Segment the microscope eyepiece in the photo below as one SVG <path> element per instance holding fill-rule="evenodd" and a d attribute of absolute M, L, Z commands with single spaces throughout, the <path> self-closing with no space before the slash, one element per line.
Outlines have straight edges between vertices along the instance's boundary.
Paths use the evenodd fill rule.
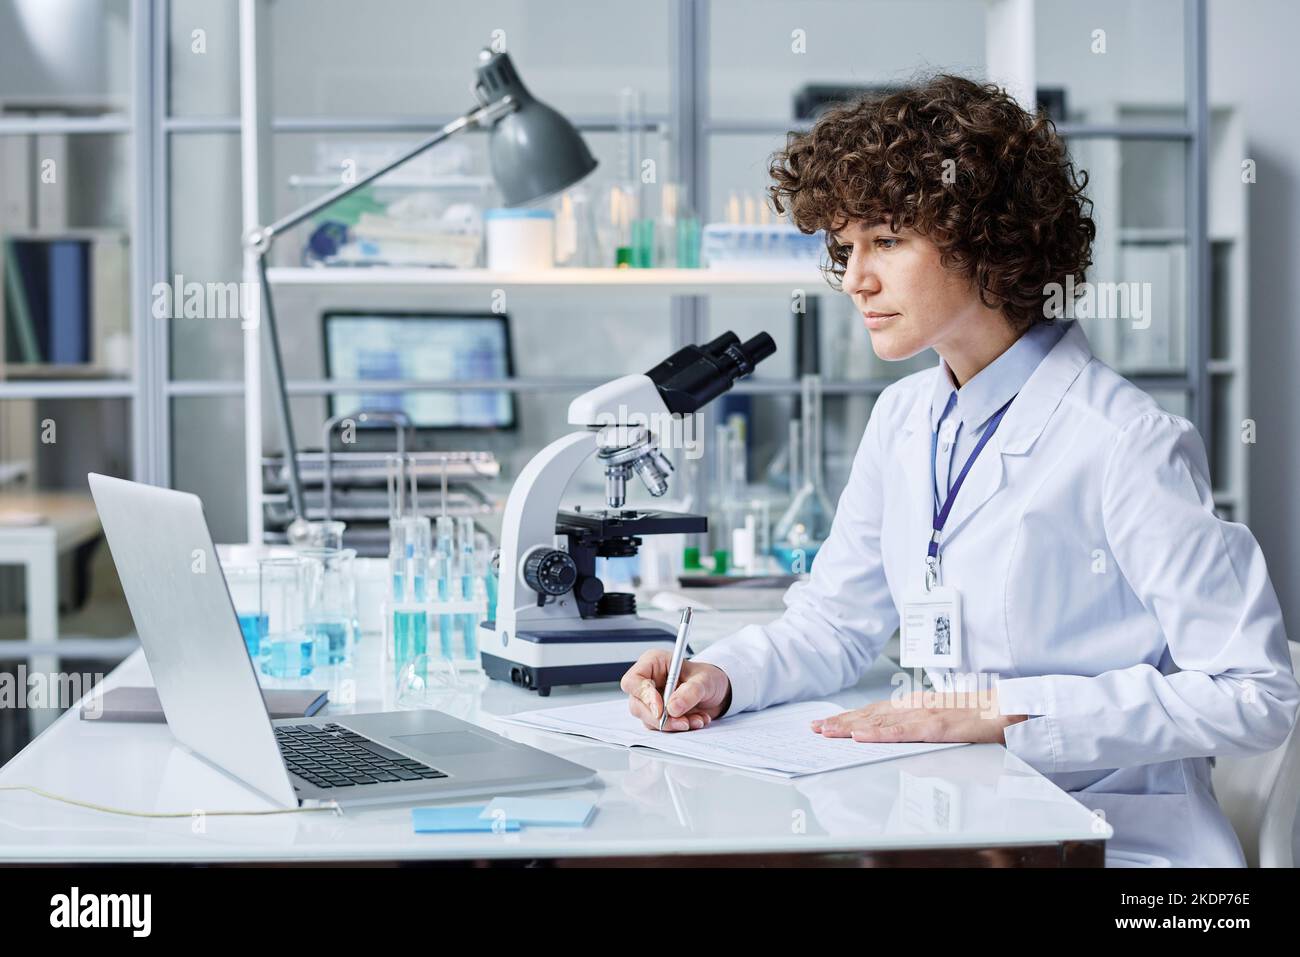
<path fill-rule="evenodd" d="M 728 346 L 724 354 L 724 360 L 734 363 L 738 372 L 735 378 L 750 375 L 758 363 L 776 352 L 775 342 L 768 333 L 760 333 L 744 343 L 737 342 Z"/>
<path fill-rule="evenodd" d="M 647 376 L 654 382 L 671 413 L 682 414 L 695 412 L 713 399 L 729 390 L 737 380 L 752 373 L 758 363 L 775 353 L 776 345 L 772 337 L 763 331 L 744 343 L 732 332 L 728 331 L 702 346 L 692 345 L 685 347 L 647 372 Z"/>

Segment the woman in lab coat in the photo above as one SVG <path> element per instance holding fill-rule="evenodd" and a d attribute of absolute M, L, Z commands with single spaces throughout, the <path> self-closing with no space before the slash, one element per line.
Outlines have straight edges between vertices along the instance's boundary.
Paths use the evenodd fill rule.
<path fill-rule="evenodd" d="M 1094 228 L 1083 186 L 1049 120 L 1029 115 L 999 88 L 941 75 L 922 85 L 832 109 L 772 159 L 773 199 L 803 230 L 827 229 L 832 274 L 859 310 L 877 356 L 898 361 L 933 347 L 941 362 L 885 388 L 874 406 L 828 535 L 806 579 L 788 589 L 785 614 L 769 625 L 746 627 L 689 660 L 668 706 L 667 731 L 695 730 L 724 715 L 830 693 L 855 683 L 900 625 L 903 667 L 923 666 L 935 690 L 816 721 L 809 732 L 867 742 L 997 742 L 1047 776 L 1114 827 L 1106 864 L 1243 865 L 1242 850 L 1212 791 L 1211 757 L 1268 751 L 1284 743 L 1300 702 L 1279 607 L 1259 546 L 1247 528 L 1215 517 L 1203 443 L 1195 429 L 1096 359 L 1061 290 L 1083 293 Z M 622 679 L 632 713 L 657 729 L 668 654 L 650 651 Z M 948 656 L 936 654 L 933 640 L 947 628 Z"/>

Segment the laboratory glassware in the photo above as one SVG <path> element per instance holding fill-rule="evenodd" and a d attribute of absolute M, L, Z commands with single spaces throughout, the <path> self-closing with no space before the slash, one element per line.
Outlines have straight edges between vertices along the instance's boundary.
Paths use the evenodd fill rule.
<path fill-rule="evenodd" d="M 788 572 L 802 573 L 809 570 L 820 546 L 829 533 L 834 510 L 824 490 L 822 476 L 822 393 L 820 375 L 804 375 L 801 381 L 801 418 L 799 430 L 802 439 L 798 472 L 802 483 L 797 489 L 792 485 L 793 499 L 773 531 L 773 554 Z M 792 446 L 792 477 L 795 473 L 793 466 L 794 450 Z"/>
<path fill-rule="evenodd" d="M 259 606 L 266 623 L 260 649 L 259 662 L 261 672 L 269 677 L 285 679 L 304 677 L 311 674 L 315 665 L 314 640 L 305 629 L 305 586 L 307 563 L 301 556 L 269 558 L 259 561 Z"/>

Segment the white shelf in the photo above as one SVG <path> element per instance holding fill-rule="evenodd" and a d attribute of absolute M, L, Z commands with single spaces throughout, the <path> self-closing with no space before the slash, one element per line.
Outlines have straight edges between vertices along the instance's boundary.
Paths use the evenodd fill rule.
<path fill-rule="evenodd" d="M 1182 244 L 1187 242 L 1187 234 L 1182 228 L 1172 227 L 1121 227 L 1118 232 L 1118 239 L 1121 244 Z M 1228 243 L 1237 241 L 1241 238 L 1237 232 L 1212 229 L 1207 232 L 1208 241 L 1212 243 Z"/>
<path fill-rule="evenodd" d="M 340 288 L 419 287 L 448 289 L 490 289 L 499 287 L 577 291 L 588 289 L 605 293 L 635 292 L 676 295 L 715 294 L 743 295 L 778 291 L 787 295 L 794 289 L 804 289 L 808 294 L 833 293 L 818 269 L 785 269 L 773 272 L 665 268 L 661 269 L 567 268 L 521 272 L 506 272 L 483 269 L 459 269 L 376 267 L 296 268 L 269 268 L 267 277 L 272 285 Z"/>
<path fill-rule="evenodd" d="M 496 184 L 491 176 L 452 175 L 430 176 L 402 176 L 400 172 L 395 172 L 389 177 L 371 184 L 370 188 L 378 190 L 393 189 L 401 190 L 414 189 L 486 189 Z M 323 189 L 334 189 L 343 184 L 340 173 L 333 175 L 292 175 L 288 177 L 288 185 L 292 188 Z"/>
<path fill-rule="evenodd" d="M 1187 242 L 1187 234 L 1184 229 L 1171 227 L 1121 227 L 1118 231 L 1118 239 L 1121 244 L 1175 244 Z"/>

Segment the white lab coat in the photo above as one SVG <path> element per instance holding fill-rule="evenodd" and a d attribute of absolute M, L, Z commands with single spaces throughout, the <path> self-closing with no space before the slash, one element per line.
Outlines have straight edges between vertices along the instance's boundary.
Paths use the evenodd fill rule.
<path fill-rule="evenodd" d="M 1030 376 L 966 479 L 942 535 L 942 579 L 963 595 L 962 660 L 955 682 L 943 668 L 928 672 L 936 687 L 956 690 L 971 673 L 998 687 L 1000 713 L 1032 716 L 1005 729 L 1006 747 L 1105 818 L 1116 832 L 1107 849 L 1107 864 L 1244 865 L 1241 848 L 1211 789 L 1210 756 L 1263 752 L 1281 745 L 1295 720 L 1300 694 L 1290 660 L 1280 609 L 1259 547 L 1247 527 L 1215 518 L 1203 441 L 1187 420 L 1162 411 L 1151 398 L 1094 357 L 1076 321 Z M 732 683 L 732 713 L 829 693 L 856 682 L 897 628 L 904 596 L 923 582 L 932 511 L 930 404 L 940 366 L 904 378 L 882 391 L 863 435 L 827 541 L 816 556 L 809 579 L 789 588 L 784 616 L 767 626 L 749 626 L 695 656 L 723 668 Z"/>

